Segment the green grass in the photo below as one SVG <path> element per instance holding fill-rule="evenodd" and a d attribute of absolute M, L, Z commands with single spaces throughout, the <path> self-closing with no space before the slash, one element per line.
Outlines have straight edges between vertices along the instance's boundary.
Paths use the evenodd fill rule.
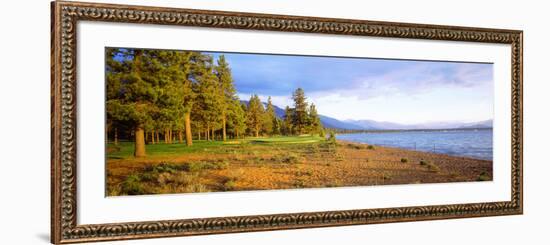
<path fill-rule="evenodd" d="M 236 152 L 243 152 L 243 146 L 250 145 L 259 144 L 273 147 L 283 151 L 287 147 L 292 147 L 296 144 L 319 144 L 324 142 L 322 138 L 317 136 L 276 136 L 278 137 L 258 138 L 251 138 L 221 141 L 216 141 L 194 140 L 193 145 L 188 147 L 184 144 L 166 144 L 162 143 L 158 144 L 147 144 L 146 149 L 147 157 L 164 156 L 175 156 L 188 153 L 195 153 L 202 152 L 216 154 L 233 154 Z M 107 147 L 112 150 L 107 151 L 107 159 L 129 159 L 133 158 L 134 144 L 133 142 L 120 142 L 116 147 L 112 144 L 108 144 Z"/>
<path fill-rule="evenodd" d="M 317 136 L 277 136 L 279 137 L 257 138 L 251 138 L 249 139 L 251 143 L 273 144 L 296 144 L 311 143 L 315 143 L 319 142 L 323 139 L 322 138 Z"/>
<path fill-rule="evenodd" d="M 166 144 L 162 143 L 158 144 L 150 144 L 146 145 L 147 156 L 156 156 L 163 155 L 161 156 L 172 155 L 178 155 L 182 153 L 190 153 L 204 151 L 214 150 L 218 149 L 223 145 L 223 141 L 200 141 L 196 140 L 198 141 L 193 141 L 193 146 L 188 147 L 184 144 Z M 120 151 L 107 153 L 107 157 L 110 159 L 122 159 L 126 158 L 133 157 L 134 147 L 134 142 L 119 142 L 118 146 L 120 149 Z M 113 147 L 114 145 L 108 143 L 107 147 Z"/>

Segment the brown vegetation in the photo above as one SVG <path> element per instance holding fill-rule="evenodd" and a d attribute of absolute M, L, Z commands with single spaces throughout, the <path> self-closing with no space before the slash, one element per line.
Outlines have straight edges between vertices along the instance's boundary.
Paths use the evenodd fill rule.
<path fill-rule="evenodd" d="M 119 195 L 198 192 L 283 189 L 383 185 L 477 181 L 485 181 L 492 180 L 492 161 L 413 151 L 387 147 L 370 147 L 360 144 L 338 141 L 337 147 L 331 149 L 330 144 L 323 143 L 282 145 L 247 144 L 245 148 L 238 144 L 223 145 L 224 152 L 199 151 L 180 155 L 122 159 L 110 159 L 107 163 L 107 171 L 108 195 L 113 196 Z"/>

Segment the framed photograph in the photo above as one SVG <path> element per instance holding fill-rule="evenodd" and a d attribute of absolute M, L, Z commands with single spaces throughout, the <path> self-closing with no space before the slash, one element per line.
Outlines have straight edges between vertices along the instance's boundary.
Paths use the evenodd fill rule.
<path fill-rule="evenodd" d="M 68 243 L 366 224 L 523 214 L 522 177 L 522 31 L 480 28 L 185 9 L 56 1 L 52 2 L 51 83 L 52 151 L 51 168 L 51 243 Z"/>

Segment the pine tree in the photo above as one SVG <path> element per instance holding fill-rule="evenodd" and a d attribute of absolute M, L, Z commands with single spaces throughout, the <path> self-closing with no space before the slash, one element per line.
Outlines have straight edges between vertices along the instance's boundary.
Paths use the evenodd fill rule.
<path fill-rule="evenodd" d="M 231 110 L 229 116 L 229 124 L 232 128 L 232 132 L 235 138 L 239 138 L 239 137 L 243 136 L 246 130 L 246 107 L 243 103 L 242 105 L 239 100 L 233 100 L 232 103 Z"/>
<path fill-rule="evenodd" d="M 303 134 L 305 131 L 307 126 L 308 116 L 307 110 L 308 108 L 308 103 L 307 103 L 304 91 L 302 88 L 298 88 L 293 94 L 292 97 L 294 101 L 293 125 L 296 129 L 296 133 L 299 134 Z"/>
<path fill-rule="evenodd" d="M 110 57 L 107 62 L 106 71 L 107 82 L 108 86 L 116 86 L 108 89 L 108 93 L 106 105 L 108 117 L 118 120 L 123 121 L 132 128 L 134 137 L 134 157 L 142 157 L 146 156 L 144 131 L 147 124 L 153 121 L 151 115 L 158 110 L 157 99 L 158 91 L 155 85 L 158 81 L 159 71 L 152 62 L 155 58 L 155 52 L 149 50 L 131 49 L 111 49 L 107 52 Z"/>
<path fill-rule="evenodd" d="M 106 49 L 106 104 L 120 103 L 119 100 L 123 99 L 123 94 L 121 93 L 122 79 L 125 72 L 128 72 L 123 65 L 122 63 L 114 59 L 122 52 L 117 49 Z M 106 117 L 106 132 L 105 139 L 107 144 L 109 141 L 109 134 L 111 131 L 115 134 L 113 136 L 115 145 L 118 144 L 118 123 L 123 123 L 123 120 L 127 117 L 120 111 L 115 111 L 121 109 L 120 107 L 116 106 L 109 107 L 112 110 L 107 110 Z"/>
<path fill-rule="evenodd" d="M 284 126 L 284 134 L 287 135 L 293 135 L 294 133 L 294 127 L 293 123 L 294 117 L 294 110 L 292 109 L 288 106 L 286 106 L 285 109 L 284 122 L 283 120 Z"/>
<path fill-rule="evenodd" d="M 281 135 L 282 120 L 277 117 L 276 117 L 274 118 L 273 119 L 273 126 L 272 135 Z"/>
<path fill-rule="evenodd" d="M 276 125 L 276 119 L 277 119 L 272 102 L 271 97 L 272 96 L 269 96 L 266 108 L 265 115 L 264 128 L 267 133 L 267 134 L 272 135 L 278 134 L 277 130 L 274 128 L 278 125 Z"/>
<path fill-rule="evenodd" d="M 198 52 L 183 52 L 180 66 L 182 70 L 183 76 L 181 79 L 180 89 L 183 94 L 183 126 L 185 133 L 185 137 L 186 145 L 189 146 L 193 145 L 192 138 L 192 129 L 191 114 L 193 106 L 196 100 L 196 95 L 194 87 L 196 86 L 194 79 L 194 73 L 197 68 L 197 61 L 202 55 Z"/>
<path fill-rule="evenodd" d="M 248 126 L 253 132 L 255 136 L 255 137 L 259 137 L 259 132 L 260 132 L 263 121 L 264 116 L 264 110 L 258 95 L 252 95 L 249 101 L 247 111 L 247 118 Z"/>
<path fill-rule="evenodd" d="M 311 135 L 318 134 L 322 131 L 322 127 L 319 115 L 318 114 L 315 106 L 312 102 L 309 109 L 309 123 L 310 133 Z"/>
<path fill-rule="evenodd" d="M 208 56 L 203 56 L 197 68 L 197 74 L 196 78 L 197 80 L 196 93 L 197 95 L 195 104 L 193 108 L 197 116 L 197 120 L 200 120 L 202 125 L 205 127 L 205 135 L 207 140 L 214 140 L 214 131 L 221 126 L 221 118 L 222 114 L 221 111 L 222 107 L 221 106 L 224 102 L 223 92 L 221 94 L 221 87 L 217 78 L 213 71 L 213 64 L 212 57 Z"/>
<path fill-rule="evenodd" d="M 226 139 L 226 130 L 228 113 L 234 108 L 230 108 L 235 105 L 232 101 L 237 100 L 236 91 L 234 87 L 233 80 L 230 68 L 223 54 L 217 59 L 217 65 L 215 68 L 215 72 L 218 79 L 223 97 L 222 103 L 220 105 L 221 116 L 222 122 L 222 137 L 225 142 Z"/>

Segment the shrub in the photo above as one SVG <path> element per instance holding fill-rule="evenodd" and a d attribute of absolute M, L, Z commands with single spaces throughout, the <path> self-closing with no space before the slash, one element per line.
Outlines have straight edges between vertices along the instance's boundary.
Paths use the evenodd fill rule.
<path fill-rule="evenodd" d="M 339 180 L 333 180 L 328 183 L 324 185 L 326 186 L 324 187 L 339 187 L 343 186 L 343 183 Z"/>
<path fill-rule="evenodd" d="M 437 165 L 430 163 L 428 163 L 427 168 L 428 166 L 428 170 L 430 170 L 432 172 L 439 172 L 440 170 L 440 169 Z"/>
<path fill-rule="evenodd" d="M 226 182 L 223 185 L 223 189 L 226 191 L 234 190 L 236 185 L 235 181 L 230 180 Z"/>
<path fill-rule="evenodd" d="M 222 190 L 227 191 L 233 190 L 236 188 L 236 184 L 237 180 L 241 178 L 244 173 L 244 170 L 242 169 L 236 169 L 229 171 L 227 175 L 223 180 L 221 184 L 222 184 Z"/>
<path fill-rule="evenodd" d="M 244 173 L 244 170 L 242 169 L 234 169 L 230 171 L 229 171 L 226 177 L 226 182 L 229 181 L 236 181 L 241 178 Z"/>
<path fill-rule="evenodd" d="M 172 163 L 164 162 L 161 163 L 155 166 L 150 166 L 145 169 L 147 171 L 151 171 L 155 173 L 162 173 L 166 172 L 171 173 L 175 173 L 182 167 Z"/>
<path fill-rule="evenodd" d="M 301 176 L 312 176 L 313 174 L 313 170 L 311 169 L 306 169 L 296 172 L 296 176 L 300 177 Z"/>
<path fill-rule="evenodd" d="M 333 144 L 334 145 L 336 144 L 336 140 L 335 133 L 334 131 L 330 131 L 329 136 L 329 138 L 327 140 L 329 144 Z"/>
<path fill-rule="evenodd" d="M 420 165 L 424 166 L 428 164 L 428 162 L 424 160 L 420 160 L 420 163 L 419 161 Z"/>
<path fill-rule="evenodd" d="M 222 160 L 221 161 L 213 162 L 194 162 L 188 163 L 181 165 L 180 169 L 189 172 L 198 172 L 202 170 L 209 170 L 207 169 L 219 170 L 228 168 L 229 164 L 229 162 Z"/>
<path fill-rule="evenodd" d="M 335 157 L 336 161 L 344 161 L 344 157 L 343 154 L 339 153 L 335 153 Z"/>
<path fill-rule="evenodd" d="M 294 182 L 294 184 L 293 184 L 295 188 L 302 188 L 306 187 L 304 180 L 298 179 L 297 178 Z"/>
<path fill-rule="evenodd" d="M 187 163 L 183 165 L 182 166 L 182 170 L 189 172 L 197 172 L 203 169 L 203 163 L 199 162 L 190 162 L 192 163 Z"/>
<path fill-rule="evenodd" d="M 389 180 L 392 179 L 392 176 L 386 173 L 384 173 L 382 177 L 384 181 L 385 180 Z"/>
<path fill-rule="evenodd" d="M 199 183 L 192 183 L 194 184 L 187 185 L 186 188 L 186 192 L 196 192 L 194 193 L 203 192 L 209 192 L 210 190 L 205 186 Z"/>
<path fill-rule="evenodd" d="M 144 194 L 144 187 L 142 186 L 140 177 L 136 174 L 130 174 L 122 183 L 121 188 L 122 193 L 125 193 L 129 195 L 137 195 Z"/>
<path fill-rule="evenodd" d="M 324 131 L 323 129 L 319 131 L 319 135 L 320 137 L 325 138 L 326 136 L 326 134 L 325 129 Z"/>
<path fill-rule="evenodd" d="M 179 172 L 171 177 L 176 184 L 183 185 L 187 185 L 193 182 L 194 181 L 196 176 L 185 172 Z"/>
<path fill-rule="evenodd" d="M 200 169 L 212 169 L 217 170 L 226 169 L 229 165 L 229 163 L 227 161 L 221 160 L 217 162 L 203 162 L 199 164 L 201 164 Z"/>
<path fill-rule="evenodd" d="M 320 151 L 319 147 L 316 143 L 315 145 L 311 145 L 307 147 L 308 152 L 314 154 L 319 153 Z"/>
<path fill-rule="evenodd" d="M 354 149 L 361 150 L 359 149 L 364 149 L 364 146 L 356 144 L 347 144 L 348 147 Z"/>
<path fill-rule="evenodd" d="M 369 145 L 368 144 L 367 149 L 371 150 L 375 150 L 375 149 L 374 145 Z"/>
<path fill-rule="evenodd" d="M 481 172 L 477 179 L 477 181 L 490 181 L 491 179 L 491 178 L 487 172 L 483 171 L 484 172 Z"/>
<path fill-rule="evenodd" d="M 408 161 L 408 159 L 406 158 L 401 158 L 400 162 L 401 161 L 403 163 L 407 163 Z"/>
<path fill-rule="evenodd" d="M 139 177 L 140 177 L 141 181 L 145 181 L 146 182 L 156 180 L 158 177 L 158 172 L 146 171 L 142 173 L 141 173 Z"/>
<path fill-rule="evenodd" d="M 291 153 L 281 158 L 282 162 L 287 163 L 293 164 L 297 164 L 303 162 L 304 159 L 302 158 L 298 155 L 294 153 Z"/>
<path fill-rule="evenodd" d="M 121 195 L 121 189 L 120 185 L 109 185 L 108 188 L 108 192 L 107 196 L 117 196 Z"/>
<path fill-rule="evenodd" d="M 265 159 L 262 157 L 257 156 L 253 158 L 255 163 L 260 163 Z"/>
<path fill-rule="evenodd" d="M 219 170 L 223 169 L 227 169 L 229 166 L 230 165 L 229 162 L 228 162 L 224 160 L 220 160 L 222 161 L 218 161 L 216 164 L 216 169 L 220 169 Z"/>
<path fill-rule="evenodd" d="M 172 174 L 168 173 L 169 172 L 163 172 L 165 173 L 160 173 L 157 178 L 157 182 L 161 185 L 164 185 L 173 182 Z"/>

